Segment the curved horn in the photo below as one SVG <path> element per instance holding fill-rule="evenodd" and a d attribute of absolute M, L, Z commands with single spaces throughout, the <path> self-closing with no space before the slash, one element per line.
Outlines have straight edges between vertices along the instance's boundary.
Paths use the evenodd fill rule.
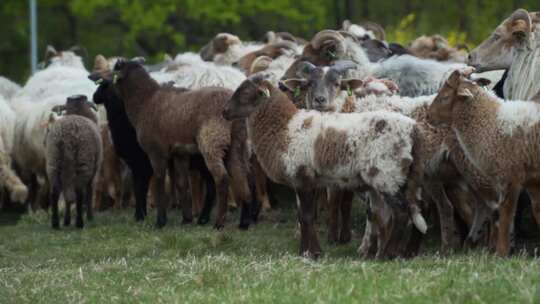
<path fill-rule="evenodd" d="M 334 41 L 338 43 L 339 45 L 343 45 L 344 41 L 344 37 L 338 32 L 334 30 L 324 30 L 319 32 L 312 38 L 311 43 L 312 44 L 314 49 L 319 50 L 323 45 L 326 41 Z M 344 46 L 341 47 L 344 49 Z"/>
<path fill-rule="evenodd" d="M 267 79 L 270 78 L 271 75 L 268 73 L 260 72 L 255 74 L 254 74 L 249 77 L 248 76 L 248 80 L 256 84 L 258 84 Z"/>
<path fill-rule="evenodd" d="M 318 68 L 310 62 L 306 61 L 302 61 L 299 65 L 298 68 L 297 73 L 296 73 L 298 77 L 306 78 L 310 78 L 309 77 L 312 73 L 314 71 Z"/>
<path fill-rule="evenodd" d="M 381 40 L 385 40 L 385 37 L 386 35 L 383 27 L 377 23 L 370 21 L 366 21 L 361 24 L 361 26 L 368 30 L 372 31 L 375 35 L 377 39 Z"/>
<path fill-rule="evenodd" d="M 272 58 L 271 58 L 267 56 L 258 56 L 253 62 L 250 67 L 249 72 L 250 75 L 266 70 L 272 62 Z"/>

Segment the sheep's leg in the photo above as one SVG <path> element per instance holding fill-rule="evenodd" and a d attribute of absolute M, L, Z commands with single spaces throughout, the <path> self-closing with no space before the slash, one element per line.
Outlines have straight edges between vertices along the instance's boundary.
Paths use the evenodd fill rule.
<path fill-rule="evenodd" d="M 214 180 L 206 165 L 205 165 L 200 168 L 200 172 L 203 180 L 205 182 L 206 196 L 201 214 L 198 220 L 198 225 L 204 225 L 208 223 L 210 219 L 210 215 L 216 201 L 216 188 Z"/>
<path fill-rule="evenodd" d="M 260 165 L 255 155 L 250 160 L 251 164 L 251 168 L 253 175 L 255 183 L 255 190 L 257 201 L 264 211 L 270 210 L 271 208 L 270 200 L 268 195 L 267 180 L 266 174 Z"/>
<path fill-rule="evenodd" d="M 84 211 L 83 207 L 82 196 L 77 195 L 76 206 L 76 214 L 77 212 L 76 219 L 76 227 L 82 229 L 84 226 L 83 213 Z"/>
<path fill-rule="evenodd" d="M 93 186 L 93 182 L 89 182 L 86 186 L 86 188 L 83 194 L 84 194 L 83 199 L 83 204 L 86 206 L 87 210 L 87 220 L 92 222 L 93 218 L 93 207 L 92 203 L 93 199 L 93 192 L 92 190 Z"/>
<path fill-rule="evenodd" d="M 65 204 L 64 217 L 64 226 L 70 226 L 71 220 L 71 204 L 69 204 L 66 200 Z"/>
<path fill-rule="evenodd" d="M 143 221 L 146 216 L 147 212 L 147 200 L 150 181 L 152 176 L 151 169 L 148 173 L 144 170 L 135 169 L 132 173 L 133 181 L 133 189 L 135 197 L 135 221 Z"/>
<path fill-rule="evenodd" d="M 454 211 L 453 206 L 446 194 L 442 185 L 437 182 L 427 182 L 424 188 L 434 201 L 439 215 L 441 239 L 441 250 L 445 253 L 458 249 L 460 241 L 458 236 L 454 218 Z"/>
<path fill-rule="evenodd" d="M 376 245 L 376 232 L 375 227 L 373 221 L 373 215 L 371 211 L 369 205 L 366 211 L 366 225 L 364 230 L 364 234 L 362 239 L 361 244 L 358 249 L 358 253 L 360 258 L 364 259 L 373 258 L 375 255 L 377 250 Z"/>
<path fill-rule="evenodd" d="M 188 181 L 186 177 L 188 173 L 189 169 L 189 159 L 185 157 L 174 157 L 173 162 L 173 166 L 170 171 L 171 181 L 174 186 L 174 193 L 176 193 L 179 203 L 182 206 L 183 224 L 193 223 L 192 202 L 187 195 L 188 191 Z"/>
<path fill-rule="evenodd" d="M 374 222 L 378 231 L 377 236 L 377 251 L 375 257 L 377 259 L 384 259 L 389 257 L 387 254 L 387 248 L 389 244 L 394 227 L 392 219 L 393 212 L 387 200 L 392 198 L 388 197 L 385 199 L 380 196 L 381 195 L 377 193 L 375 194 L 376 200 L 373 201 L 372 207 Z"/>
<path fill-rule="evenodd" d="M 52 216 L 51 218 L 52 228 L 57 229 L 59 229 L 59 217 L 58 202 L 60 195 L 61 190 L 60 186 L 58 182 L 52 182 L 51 185 L 50 195 L 50 199 L 52 210 Z"/>
<path fill-rule="evenodd" d="M 237 202 L 241 207 L 241 211 L 239 228 L 244 230 L 248 229 L 251 219 L 251 214 L 252 194 L 249 181 L 248 174 L 249 174 L 248 169 L 238 158 L 237 160 L 238 155 L 230 155 L 229 157 L 228 168 L 227 168 L 231 178 L 231 186 L 234 197 Z"/>
<path fill-rule="evenodd" d="M 533 215 L 538 226 L 539 225 L 540 227 L 540 185 L 538 185 L 527 187 L 527 191 L 529 195 L 531 203 Z"/>
<path fill-rule="evenodd" d="M 203 157 L 205 161 L 206 165 L 214 180 L 218 204 L 218 212 L 215 223 L 214 228 L 217 229 L 222 229 L 224 226 L 227 209 L 229 184 L 229 178 L 227 170 L 224 164 L 222 156 L 219 149 L 208 149 L 206 153 L 203 153 Z"/>
<path fill-rule="evenodd" d="M 210 214 L 215 202 L 216 196 L 216 187 L 213 178 L 205 165 L 200 171 L 202 178 L 205 183 L 206 192 L 206 196 L 202 210 L 200 215 L 198 219 L 198 225 L 204 225 L 208 223 L 210 218 Z"/>
<path fill-rule="evenodd" d="M 468 227 L 471 227 L 474 221 L 475 212 L 471 201 L 475 200 L 475 196 L 473 192 L 469 189 L 464 189 L 461 187 L 454 187 L 448 188 L 448 187 L 444 189 L 447 197 L 452 204 L 453 207 L 458 216 L 463 220 Z"/>
<path fill-rule="evenodd" d="M 154 199 L 156 206 L 157 211 L 156 226 L 157 228 L 161 228 L 165 226 L 167 222 L 167 203 L 165 199 L 165 183 L 167 164 L 165 160 L 162 155 L 153 155 L 150 156 L 153 169 L 154 169 L 154 178 L 153 187 Z"/>
<path fill-rule="evenodd" d="M 487 205 L 483 199 L 477 199 L 477 202 L 471 227 L 467 236 L 465 242 L 466 247 L 471 248 L 477 245 L 482 237 L 486 235 L 487 229 L 494 214 L 494 210 L 493 210 Z"/>
<path fill-rule="evenodd" d="M 329 189 L 328 216 L 328 236 L 327 236 L 329 244 L 334 244 L 338 242 L 339 238 L 338 224 L 339 220 L 339 215 L 338 211 L 341 203 L 342 203 L 343 197 L 344 192 L 340 190 L 336 189 Z"/>
<path fill-rule="evenodd" d="M 96 210 L 101 211 L 103 210 L 103 197 L 104 187 L 105 181 L 103 177 L 103 172 L 104 168 L 101 168 L 96 179 L 95 188 L 95 192 L 94 199 L 95 197 L 94 203 Z"/>
<path fill-rule="evenodd" d="M 192 202 L 193 214 L 196 218 L 199 216 L 203 207 L 204 201 L 204 193 L 202 183 L 201 176 L 199 171 L 190 169 L 189 176 L 189 187 L 191 194 L 192 198 Z"/>
<path fill-rule="evenodd" d="M 520 187 L 513 184 L 509 186 L 503 202 L 499 207 L 498 235 L 497 240 L 496 247 L 496 251 L 499 256 L 508 256 L 510 253 L 510 243 L 514 217 L 515 216 L 517 201 L 520 191 Z"/>
<path fill-rule="evenodd" d="M 311 190 L 298 190 L 299 204 L 299 217 L 301 229 L 301 238 L 300 255 L 317 259 L 322 253 L 315 227 L 315 216 L 317 205 L 315 199 L 315 193 Z"/>
<path fill-rule="evenodd" d="M 350 242 L 352 237 L 351 228 L 351 221 L 352 213 L 351 215 L 352 207 L 353 193 L 349 191 L 344 191 L 343 194 L 340 206 L 341 216 L 341 227 L 339 241 L 342 245 Z"/>

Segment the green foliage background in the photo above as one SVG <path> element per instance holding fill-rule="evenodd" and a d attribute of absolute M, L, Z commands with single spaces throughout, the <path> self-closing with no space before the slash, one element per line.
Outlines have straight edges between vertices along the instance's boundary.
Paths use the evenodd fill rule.
<path fill-rule="evenodd" d="M 395 1 L 387 0 L 236 0 L 38 0 L 38 34 L 39 54 L 41 58 L 48 43 L 59 49 L 64 49 L 76 44 L 83 46 L 88 50 L 89 58 L 99 53 L 109 56 L 116 55 L 130 56 L 141 55 L 153 60 L 159 60 L 165 52 L 173 54 L 188 50 L 197 50 L 218 32 L 231 32 L 247 40 L 260 38 L 268 30 L 287 31 L 307 39 L 322 28 L 338 28 L 343 19 L 350 19 L 354 22 L 365 20 L 376 21 L 385 27 L 389 41 L 407 43 L 419 35 L 440 33 L 448 37 L 451 43 L 463 42 L 473 46 L 486 37 L 496 25 L 518 7 L 523 7 L 529 10 L 540 10 L 540 0 L 512 0 L 508 1 L 484 0 L 432 0 L 428 1 L 412 0 Z M 28 0 L 0 0 L 0 74 L 21 83 L 25 81 L 30 73 L 29 60 L 29 21 Z M 90 65 L 88 57 L 85 64 Z"/>

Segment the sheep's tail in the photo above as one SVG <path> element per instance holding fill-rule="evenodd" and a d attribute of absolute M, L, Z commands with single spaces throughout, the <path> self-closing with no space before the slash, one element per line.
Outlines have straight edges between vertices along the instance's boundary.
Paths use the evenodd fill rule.
<path fill-rule="evenodd" d="M 422 127 L 418 124 L 416 124 L 413 130 L 413 143 L 412 151 L 413 161 L 410 169 L 405 191 L 406 191 L 406 199 L 409 204 L 409 211 L 412 221 L 415 226 L 421 233 L 425 234 L 428 228 L 425 220 L 421 213 L 421 210 L 417 202 L 421 200 L 421 192 L 419 192 L 423 183 L 424 166 L 422 156 L 426 154 L 422 150 L 426 145 L 421 141 L 424 137 L 422 133 L 423 131 Z"/>

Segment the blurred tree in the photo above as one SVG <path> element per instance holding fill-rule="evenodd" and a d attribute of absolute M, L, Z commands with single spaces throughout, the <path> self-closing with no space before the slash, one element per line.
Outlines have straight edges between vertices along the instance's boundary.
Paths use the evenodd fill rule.
<path fill-rule="evenodd" d="M 533 0 L 496 1 L 492 0 L 452 1 L 434 0 L 430 1 L 406 0 L 399 2 L 388 0 L 276 0 L 269 1 L 252 0 L 74 0 L 38 0 L 38 36 L 39 54 L 42 55 L 48 43 L 59 49 L 65 49 L 76 44 L 86 47 L 90 59 L 99 53 L 109 56 L 118 55 L 129 56 L 142 55 L 151 60 L 160 60 L 164 53 L 174 54 L 189 50 L 197 50 L 218 32 L 231 32 L 247 40 L 260 39 L 267 30 L 287 31 L 307 39 L 320 29 L 339 27 L 343 19 L 348 18 L 355 22 L 366 20 L 376 21 L 386 28 L 389 40 L 405 43 L 422 34 L 439 33 L 449 37 L 452 43 L 466 42 L 471 46 L 483 40 L 502 19 L 510 14 L 516 7 L 540 10 L 540 1 Z M 28 0 L 0 0 L 0 74 L 23 83 L 29 75 L 29 41 Z M 87 59 L 87 67 L 91 66 L 91 60 Z"/>

